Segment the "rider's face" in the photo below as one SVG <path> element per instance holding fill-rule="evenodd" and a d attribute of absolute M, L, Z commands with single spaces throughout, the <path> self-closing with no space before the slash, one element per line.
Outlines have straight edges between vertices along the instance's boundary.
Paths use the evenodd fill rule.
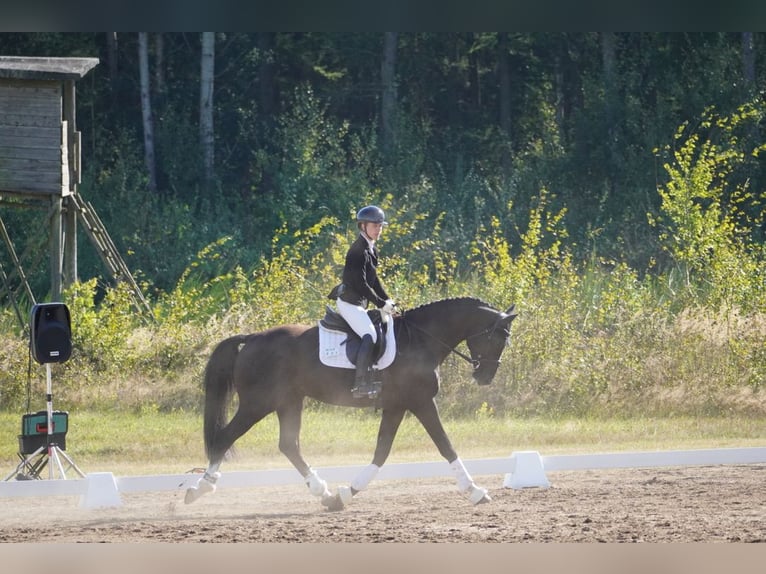
<path fill-rule="evenodd" d="M 378 223 L 366 222 L 363 227 L 364 232 L 369 238 L 373 240 L 377 240 L 381 235 L 383 226 L 382 223 Z"/>

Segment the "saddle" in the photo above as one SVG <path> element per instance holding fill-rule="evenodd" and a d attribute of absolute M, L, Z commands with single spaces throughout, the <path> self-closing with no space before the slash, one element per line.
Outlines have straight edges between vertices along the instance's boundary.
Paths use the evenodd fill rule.
<path fill-rule="evenodd" d="M 330 307 L 326 305 L 325 310 L 325 316 L 319 321 L 320 329 L 324 328 L 325 330 L 344 333 L 347 338 L 341 343 L 345 348 L 345 356 L 352 365 L 356 365 L 356 357 L 361 343 L 361 339 L 357 333 L 352 329 L 341 315 Z M 376 331 L 377 337 L 377 341 L 375 344 L 373 356 L 373 364 L 377 363 L 385 353 L 387 348 L 387 335 L 389 323 L 382 320 L 382 316 L 379 310 L 375 309 L 366 311 Z"/>

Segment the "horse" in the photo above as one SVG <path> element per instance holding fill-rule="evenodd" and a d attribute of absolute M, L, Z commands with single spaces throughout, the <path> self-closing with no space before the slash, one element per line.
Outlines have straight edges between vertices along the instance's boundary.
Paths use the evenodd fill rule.
<path fill-rule="evenodd" d="M 423 426 L 454 474 L 459 492 L 475 505 L 492 501 L 487 490 L 475 484 L 453 446 L 443 426 L 435 400 L 440 384 L 439 367 L 451 352 L 470 363 L 474 381 L 480 385 L 490 385 L 498 369 L 502 352 L 509 343 L 511 324 L 518 314 L 513 304 L 503 312 L 476 298 L 462 297 L 439 300 L 395 314 L 392 320 L 397 353 L 391 365 L 379 371 L 382 386 L 379 396 L 356 398 L 351 394 L 354 378 L 354 370 L 327 366 L 320 362 L 318 326 L 292 324 L 279 326 L 255 333 L 235 335 L 221 341 L 214 349 L 205 368 L 203 429 L 205 450 L 209 463 L 204 475 L 186 491 L 185 502 L 190 503 L 215 490 L 221 464 L 234 442 L 270 413 L 276 412 L 279 425 L 279 449 L 302 476 L 311 493 L 329 510 L 341 510 L 373 480 L 389 456 L 395 436 L 406 413 L 411 412 Z M 303 458 L 299 447 L 303 405 L 306 397 L 329 404 L 352 407 L 376 407 L 381 413 L 377 442 L 372 461 L 357 474 L 348 486 L 342 484 L 333 495 L 327 484 Z M 237 411 L 227 423 L 227 411 L 236 391 L 238 399 Z M 470 356 L 455 348 L 465 340 Z"/>

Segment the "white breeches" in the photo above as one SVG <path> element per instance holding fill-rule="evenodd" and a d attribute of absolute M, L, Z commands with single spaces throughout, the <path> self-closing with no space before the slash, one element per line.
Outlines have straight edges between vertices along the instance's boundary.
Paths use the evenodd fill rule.
<path fill-rule="evenodd" d="M 371 335 L 373 343 L 377 342 L 377 333 L 369 317 L 365 308 L 360 305 L 354 305 L 337 298 L 336 303 L 338 311 L 354 331 L 361 337 L 367 334 Z"/>

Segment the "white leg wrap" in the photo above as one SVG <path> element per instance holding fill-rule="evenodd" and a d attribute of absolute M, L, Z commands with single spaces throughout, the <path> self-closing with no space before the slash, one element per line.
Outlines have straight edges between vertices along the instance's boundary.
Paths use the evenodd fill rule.
<path fill-rule="evenodd" d="M 318 497 L 323 497 L 331 495 L 326 482 L 320 478 L 314 469 L 309 469 L 309 473 L 304 477 L 311 494 Z"/>
<path fill-rule="evenodd" d="M 374 464 L 370 464 L 361 471 L 352 481 L 350 487 L 357 491 L 362 491 L 366 489 L 369 484 L 377 475 L 380 470 L 380 467 Z"/>
<path fill-rule="evenodd" d="M 346 486 L 338 486 L 338 496 L 344 507 L 349 505 L 353 498 L 353 494 L 350 487 Z"/>
<path fill-rule="evenodd" d="M 461 492 L 467 492 L 474 484 L 471 477 L 460 458 L 459 457 L 449 465 L 456 478 L 458 487 Z"/>

